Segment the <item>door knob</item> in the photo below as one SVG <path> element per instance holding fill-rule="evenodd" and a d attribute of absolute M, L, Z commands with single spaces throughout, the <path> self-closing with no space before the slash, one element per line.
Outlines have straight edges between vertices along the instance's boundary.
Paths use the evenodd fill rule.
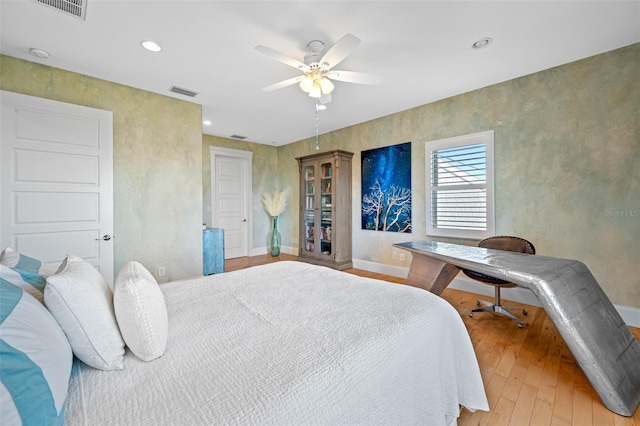
<path fill-rule="evenodd" d="M 247 222 L 247 219 L 244 219 L 243 217 L 242 222 Z"/>
<path fill-rule="evenodd" d="M 110 236 L 112 235 L 106 234 L 101 238 L 98 238 L 94 240 L 99 240 L 101 239 L 105 241 L 109 241 L 109 240 L 114 237 Z"/>

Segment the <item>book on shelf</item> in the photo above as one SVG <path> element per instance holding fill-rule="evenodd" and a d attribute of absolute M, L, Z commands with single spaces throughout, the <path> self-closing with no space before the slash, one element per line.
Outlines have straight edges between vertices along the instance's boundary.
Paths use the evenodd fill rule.
<path fill-rule="evenodd" d="M 305 237 L 309 239 L 313 239 L 314 237 L 314 227 L 312 226 L 307 225 L 305 228 Z"/>
<path fill-rule="evenodd" d="M 310 180 L 314 179 L 314 168 L 312 167 L 306 167 L 305 170 L 305 178 L 306 180 Z"/>
<path fill-rule="evenodd" d="M 321 239 L 323 240 L 330 241 L 331 239 L 331 227 L 322 227 L 321 230 Z"/>

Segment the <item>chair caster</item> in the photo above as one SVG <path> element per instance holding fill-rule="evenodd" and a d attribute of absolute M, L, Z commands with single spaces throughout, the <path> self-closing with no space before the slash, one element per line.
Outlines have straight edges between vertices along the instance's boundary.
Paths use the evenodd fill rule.
<path fill-rule="evenodd" d="M 470 312 L 469 315 L 469 317 L 473 317 L 473 312 Z"/>
<path fill-rule="evenodd" d="M 480 300 L 477 300 L 476 304 L 477 306 L 481 306 L 481 304 Z"/>
<path fill-rule="evenodd" d="M 524 314 L 525 316 L 528 315 L 528 311 L 526 309 L 522 309 L 523 316 Z"/>
<path fill-rule="evenodd" d="M 523 324 L 520 324 L 519 322 L 518 327 L 518 328 L 522 329 L 523 328 Z"/>

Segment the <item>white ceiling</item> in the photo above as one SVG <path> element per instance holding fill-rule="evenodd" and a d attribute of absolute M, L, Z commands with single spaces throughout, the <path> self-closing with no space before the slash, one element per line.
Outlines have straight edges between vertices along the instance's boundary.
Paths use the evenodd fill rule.
<path fill-rule="evenodd" d="M 212 126 L 203 126 L 203 133 L 229 138 L 232 134 L 246 136 L 248 141 L 278 146 L 315 136 L 315 103 L 296 84 L 270 93 L 260 89 L 301 73 L 254 50 L 260 43 L 302 61 L 309 41 L 320 38 L 328 47 L 349 32 L 363 41 L 336 69 L 377 74 L 384 78 L 379 87 L 337 82 L 328 110 L 319 112 L 320 133 L 328 132 L 597 54 L 640 42 L 640 1 L 265 1 L 140 1 L 88 0 L 85 21 L 29 0 L 0 0 L 1 53 L 201 104 L 204 118 L 212 121 Z M 168 92 L 174 84 L 200 93 L 193 99 Z M 141 48 L 140 41 L 150 39 L 164 47 L 161 53 L 151 53 Z M 495 41 L 487 49 L 475 50 L 470 46 L 481 37 L 491 37 Z M 51 53 L 50 59 L 40 59 L 28 54 L 30 48 L 41 48 Z"/>

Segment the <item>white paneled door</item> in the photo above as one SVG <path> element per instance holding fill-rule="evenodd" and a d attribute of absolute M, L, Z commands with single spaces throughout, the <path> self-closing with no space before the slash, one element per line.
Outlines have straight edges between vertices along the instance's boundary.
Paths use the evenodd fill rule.
<path fill-rule="evenodd" d="M 250 233 L 251 179 L 251 166 L 252 156 L 251 152 L 211 147 L 212 180 L 212 227 L 224 229 L 224 241 L 225 259 L 248 256 L 251 238 Z"/>
<path fill-rule="evenodd" d="M 48 264 L 59 264 L 68 253 L 83 258 L 98 268 L 108 282 L 113 285 L 114 266 L 113 203 L 113 137 L 112 112 L 8 92 L 1 90 L 2 126 L 0 137 L 0 243 L 2 248 L 10 246 L 15 250 L 43 261 Z"/>

